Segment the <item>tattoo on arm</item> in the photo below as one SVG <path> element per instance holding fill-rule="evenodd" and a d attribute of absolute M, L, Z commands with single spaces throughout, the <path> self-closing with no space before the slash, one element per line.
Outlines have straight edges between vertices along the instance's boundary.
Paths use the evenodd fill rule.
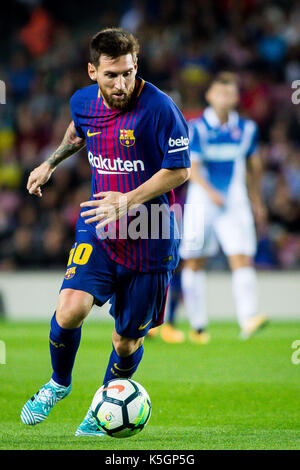
<path fill-rule="evenodd" d="M 75 130 L 75 126 L 73 120 L 69 126 L 67 130 L 61 143 L 54 153 L 50 156 L 48 160 L 47 160 L 50 165 L 50 167 L 54 169 L 57 165 L 70 156 L 77 152 L 85 146 L 85 139 L 78 137 Z"/>

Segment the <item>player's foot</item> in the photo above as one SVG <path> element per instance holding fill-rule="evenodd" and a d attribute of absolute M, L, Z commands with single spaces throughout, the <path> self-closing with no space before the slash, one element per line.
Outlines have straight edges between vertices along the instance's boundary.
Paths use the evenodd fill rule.
<path fill-rule="evenodd" d="M 153 338 L 157 336 L 158 334 L 158 328 L 156 327 L 151 329 L 150 329 L 147 334 L 146 336 L 149 338 Z"/>
<path fill-rule="evenodd" d="M 240 334 L 240 338 L 243 339 L 247 339 L 252 336 L 256 333 L 262 328 L 267 325 L 268 321 L 269 321 L 267 316 L 262 314 L 258 314 L 251 318 L 245 323 L 241 329 Z"/>
<path fill-rule="evenodd" d="M 203 345 L 207 344 L 210 340 L 210 334 L 207 332 L 203 330 L 200 332 L 199 332 L 195 330 L 191 330 L 189 333 L 189 337 L 190 341 L 196 344 L 199 344 Z"/>
<path fill-rule="evenodd" d="M 21 420 L 24 424 L 31 425 L 35 425 L 45 420 L 56 403 L 58 402 L 70 394 L 72 388 L 72 384 L 68 387 L 62 386 L 58 384 L 51 379 L 48 383 L 41 387 L 41 389 L 28 400 L 23 407 L 21 413 Z"/>
<path fill-rule="evenodd" d="M 165 342 L 170 343 L 183 343 L 185 340 L 185 334 L 181 331 L 174 328 L 171 324 L 167 323 L 162 326 L 160 331 L 161 337 Z"/>
<path fill-rule="evenodd" d="M 105 435 L 105 433 L 101 431 L 100 431 L 95 422 L 92 416 L 92 412 L 90 407 L 87 413 L 82 422 L 77 429 L 75 433 L 76 438 L 77 437 L 82 437 L 80 436 L 87 437 L 96 437 L 94 436 L 101 437 Z"/>

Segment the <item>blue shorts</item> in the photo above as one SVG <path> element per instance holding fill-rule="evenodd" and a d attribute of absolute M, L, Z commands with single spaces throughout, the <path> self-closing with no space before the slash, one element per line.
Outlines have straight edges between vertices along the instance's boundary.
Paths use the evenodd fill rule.
<path fill-rule="evenodd" d="M 115 328 L 119 335 L 130 338 L 137 338 L 145 336 L 150 328 L 156 327 L 163 323 L 164 313 L 168 287 L 174 271 L 144 273 L 131 270 L 113 261 L 108 255 L 102 245 L 90 230 L 77 230 L 83 226 L 77 223 L 76 241 L 71 250 L 64 280 L 60 290 L 68 288 L 88 292 L 94 297 L 96 305 L 101 306 L 109 300 L 111 304 L 110 313 L 115 320 Z"/>

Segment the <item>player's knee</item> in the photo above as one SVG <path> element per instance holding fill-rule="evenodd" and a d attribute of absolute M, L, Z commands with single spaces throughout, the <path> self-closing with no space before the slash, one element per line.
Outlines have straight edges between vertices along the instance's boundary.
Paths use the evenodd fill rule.
<path fill-rule="evenodd" d="M 88 314 L 93 304 L 92 297 L 90 294 L 84 295 L 85 293 L 78 291 L 71 291 L 63 290 L 60 295 L 56 312 L 56 318 L 59 325 L 63 328 L 76 328 L 80 326 Z"/>
<path fill-rule="evenodd" d="M 113 335 L 113 341 L 114 347 L 116 351 L 119 356 L 124 357 L 128 356 L 132 354 L 142 345 L 144 338 L 138 338 L 136 339 L 123 337 L 114 332 Z"/>
<path fill-rule="evenodd" d="M 252 258 L 247 255 L 240 254 L 238 255 L 233 255 L 228 257 L 228 260 L 231 270 L 234 270 L 245 267 L 252 266 Z"/>
<path fill-rule="evenodd" d="M 206 258 L 191 258 L 184 261 L 184 267 L 192 270 L 193 271 L 197 271 L 203 269 L 204 269 L 206 260 L 204 259 Z"/>

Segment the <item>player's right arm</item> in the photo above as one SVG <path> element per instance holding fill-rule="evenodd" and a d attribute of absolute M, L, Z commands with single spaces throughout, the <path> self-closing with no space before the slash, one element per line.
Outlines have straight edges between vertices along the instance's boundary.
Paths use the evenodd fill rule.
<path fill-rule="evenodd" d="M 202 147 L 199 133 L 196 131 L 195 126 L 190 123 L 189 127 L 191 155 L 191 172 L 190 181 L 194 182 L 200 185 L 208 193 L 209 197 L 213 203 L 220 207 L 224 207 L 224 199 L 221 193 L 212 185 L 201 175 L 202 155 Z"/>
<path fill-rule="evenodd" d="M 190 145 L 191 163 L 191 170 L 190 181 L 198 184 L 208 193 L 209 197 L 213 203 L 220 207 L 224 207 L 224 199 L 221 193 L 212 185 L 201 175 L 201 168 L 203 156 L 202 145 L 199 132 L 197 131 L 194 123 L 190 122 L 189 125 Z"/>
<path fill-rule="evenodd" d="M 224 199 L 221 193 L 213 186 L 203 177 L 202 177 L 200 173 L 200 169 L 201 163 L 197 162 L 199 161 L 192 160 L 191 163 L 191 172 L 190 181 L 191 181 L 195 182 L 203 187 L 208 194 L 212 202 L 218 206 L 223 207 L 224 205 Z"/>
<path fill-rule="evenodd" d="M 41 187 L 43 185 L 48 181 L 51 175 L 59 163 L 77 152 L 85 146 L 85 140 L 77 135 L 74 123 L 72 120 L 67 129 L 61 144 L 49 158 L 30 173 L 27 184 L 27 189 L 29 193 L 40 197 L 42 196 Z"/>

